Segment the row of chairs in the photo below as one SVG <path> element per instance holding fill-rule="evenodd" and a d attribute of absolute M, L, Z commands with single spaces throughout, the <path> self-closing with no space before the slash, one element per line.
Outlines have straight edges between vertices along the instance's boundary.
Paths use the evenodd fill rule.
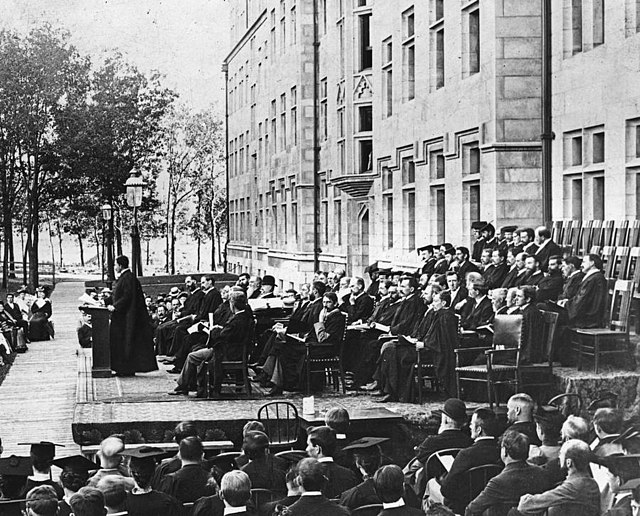
<path fill-rule="evenodd" d="M 640 246 L 640 220 L 621 220 L 617 221 L 611 220 L 560 220 L 552 222 L 552 239 L 563 248 L 569 248 L 575 254 L 583 255 L 593 247 L 620 246 L 635 247 Z"/>

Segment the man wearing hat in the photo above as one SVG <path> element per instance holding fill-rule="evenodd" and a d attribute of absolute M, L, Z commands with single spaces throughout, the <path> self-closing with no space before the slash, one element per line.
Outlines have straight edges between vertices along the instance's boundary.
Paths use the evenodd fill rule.
<path fill-rule="evenodd" d="M 51 465 L 55 456 L 55 447 L 60 445 L 50 442 L 43 441 L 34 443 L 17 443 L 20 445 L 30 445 L 30 454 L 32 466 L 32 473 L 28 478 L 22 494 L 25 494 L 35 487 L 46 485 L 53 487 L 55 489 L 58 499 L 62 499 L 64 495 L 64 491 L 60 485 L 52 480 L 51 475 Z"/>
<path fill-rule="evenodd" d="M 266 299 L 275 298 L 274 289 L 275 291 L 275 280 L 274 276 L 270 275 L 266 275 L 262 278 L 259 299 Z"/>
<path fill-rule="evenodd" d="M 89 472 L 98 469 L 97 465 L 82 455 L 76 455 L 53 460 L 52 464 L 62 469 L 60 476 L 60 482 L 64 490 L 64 495 L 59 504 L 59 511 L 58 516 L 68 516 L 71 514 L 70 499 L 81 488 L 86 485 L 89 477 Z"/>
<path fill-rule="evenodd" d="M 13 455 L 9 457 L 0 459 L 0 474 L 2 481 L 2 501 L 15 500 L 19 500 L 24 498 L 24 488 L 28 477 L 32 472 L 31 457 L 17 456 Z M 6 509 L 8 514 L 20 516 L 21 514 L 19 502 L 15 506 L 8 504 L 2 505 Z"/>
<path fill-rule="evenodd" d="M 516 226 L 503 226 L 501 229 L 501 238 L 497 248 L 502 250 L 506 253 L 508 249 L 513 247 L 513 237 L 514 233 L 517 228 Z"/>
<path fill-rule="evenodd" d="M 404 467 L 405 478 L 410 484 L 414 484 L 416 472 L 425 465 L 428 458 L 434 453 L 438 451 L 450 448 L 465 448 L 472 445 L 473 441 L 468 433 L 464 432 L 462 429 L 467 420 L 466 410 L 466 406 L 464 402 L 456 398 L 451 398 L 445 401 L 441 414 L 441 421 L 437 435 L 427 437 L 420 445 L 415 448 L 416 454 L 414 458 Z M 438 472 L 436 471 L 426 472 L 426 480 L 435 476 Z"/>
<path fill-rule="evenodd" d="M 270 442 L 268 437 L 264 432 L 258 431 L 250 431 L 244 436 L 242 450 L 250 462 L 241 468 L 249 477 L 251 481 L 252 488 L 258 488 L 267 489 L 274 492 L 283 493 L 286 491 L 285 473 L 285 464 L 279 459 L 269 453 L 269 448 Z"/>
<path fill-rule="evenodd" d="M 484 240 L 483 245 L 483 249 L 495 249 L 498 245 L 498 240 L 495 234 L 496 232 L 495 228 L 492 223 L 487 223 L 480 231 Z"/>
<path fill-rule="evenodd" d="M 486 227 L 486 221 L 474 221 L 471 225 L 473 240 L 472 248 L 471 259 L 474 263 L 479 263 L 483 247 L 484 247 L 484 239 L 481 233 L 482 228 Z"/>
<path fill-rule="evenodd" d="M 6 302 L 4 303 L 5 311 L 14 319 L 15 323 L 18 327 L 22 328 L 24 333 L 27 344 L 29 342 L 28 337 L 28 321 L 23 316 L 20 306 L 15 302 L 14 295 L 11 293 L 7 293 L 6 298 Z"/>
<path fill-rule="evenodd" d="M 380 271 L 377 261 L 365 268 L 365 274 L 369 275 L 371 282 L 366 291 L 366 293 L 377 300 L 379 300 L 379 293 L 378 295 L 380 279 L 379 281 Z"/>
<path fill-rule="evenodd" d="M 335 463 L 333 457 L 336 450 L 337 442 L 335 431 L 327 426 L 320 426 L 307 428 L 307 444 L 306 451 L 309 456 L 318 460 L 322 465 L 327 481 L 323 494 L 331 499 L 339 497 L 343 492 L 357 485 L 357 480 L 355 474 L 350 470 Z"/>
<path fill-rule="evenodd" d="M 345 451 L 352 451 L 356 466 L 362 475 L 363 482 L 352 488 L 342 493 L 339 503 L 352 511 L 357 508 L 367 505 L 374 504 L 380 504 L 381 500 L 375 489 L 373 478 L 375 473 L 382 464 L 382 453 L 380 448 L 380 444 L 389 440 L 388 438 L 368 437 L 364 437 L 351 443 L 342 450 Z M 406 485 L 402 497 L 406 505 L 413 507 L 419 508 L 420 504 L 415 492 L 410 487 Z"/>

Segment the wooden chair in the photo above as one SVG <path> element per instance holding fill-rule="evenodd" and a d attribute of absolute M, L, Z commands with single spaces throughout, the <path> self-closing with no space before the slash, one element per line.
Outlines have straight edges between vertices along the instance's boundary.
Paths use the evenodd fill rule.
<path fill-rule="evenodd" d="M 339 342 L 337 354 L 326 358 L 313 358 L 312 355 L 313 342 L 305 342 L 305 346 L 306 350 L 304 368 L 306 372 L 306 392 L 308 395 L 311 391 L 311 375 L 314 373 L 323 373 L 325 380 L 329 378 L 331 383 L 338 393 L 341 384 L 343 392 L 346 395 L 346 383 L 343 359 L 344 348 L 346 337 L 346 323 L 341 341 Z"/>
<path fill-rule="evenodd" d="M 601 245 L 606 246 L 614 246 L 614 227 L 615 221 L 611 220 L 604 220 L 602 226 Z"/>
<path fill-rule="evenodd" d="M 640 247 L 630 247 L 628 258 L 626 264 L 626 268 L 618 279 L 625 280 L 633 280 L 638 286 L 638 281 L 640 281 Z"/>
<path fill-rule="evenodd" d="M 571 230 L 573 225 L 573 221 L 571 220 L 564 220 L 562 226 L 563 227 L 562 232 L 562 245 L 571 245 L 571 234 L 572 236 Z"/>
<path fill-rule="evenodd" d="M 615 247 L 614 255 L 612 259 L 612 263 L 609 267 L 610 276 L 605 276 L 612 286 L 615 280 L 621 279 L 624 280 L 628 266 L 628 262 L 630 258 L 630 248 L 625 246 Z"/>
<path fill-rule="evenodd" d="M 564 244 L 563 243 L 563 221 L 557 220 L 552 222 L 551 232 L 552 234 L 552 240 L 560 245 Z"/>
<path fill-rule="evenodd" d="M 582 411 L 583 401 L 581 397 L 578 393 L 564 393 L 551 398 L 547 403 L 547 405 L 551 405 L 557 407 L 560 412 L 561 412 L 566 419 L 569 415 L 580 416 Z"/>
<path fill-rule="evenodd" d="M 216 467 L 219 472 L 223 474 L 230 471 L 234 470 L 239 469 L 237 465 L 236 460 L 242 453 L 234 450 L 233 452 L 227 452 L 221 453 L 210 458 L 206 461 L 210 468 Z"/>
<path fill-rule="evenodd" d="M 612 239 L 613 239 L 612 245 L 618 246 L 628 246 L 629 226 L 629 220 L 619 220 L 615 222 L 614 226 Z"/>
<path fill-rule="evenodd" d="M 587 221 L 582 221 L 582 231 L 581 233 L 578 247 L 574 249 L 574 254 L 581 256 L 585 254 L 586 250 L 589 249 L 593 231 L 593 220 Z"/>
<path fill-rule="evenodd" d="M 490 479 L 499 474 L 503 469 L 503 467 L 497 464 L 485 464 L 487 465 L 478 466 L 470 469 L 463 474 L 465 478 L 462 482 L 462 485 L 466 485 L 468 490 L 468 500 L 474 500 L 484 489 L 487 485 Z"/>
<path fill-rule="evenodd" d="M 574 329 L 571 332 L 574 350 L 578 352 L 578 370 L 582 370 L 583 356 L 594 356 L 594 371 L 598 374 L 601 356 L 627 354 L 631 364 L 635 362 L 629 348 L 630 344 L 629 337 L 629 317 L 631 302 L 635 287 L 634 281 L 617 280 L 614 285 L 609 314 L 609 324 L 606 328 Z"/>
<path fill-rule="evenodd" d="M 493 328 L 494 328 L 493 345 L 489 348 L 461 348 L 454 350 L 456 354 L 456 366 L 455 370 L 458 398 L 462 399 L 461 381 L 482 383 L 486 385 L 488 402 L 493 409 L 494 396 L 497 404 L 499 400 L 494 395 L 497 386 L 506 383 L 513 384 L 516 380 L 516 371 L 515 360 L 513 365 L 505 365 L 494 363 L 492 352 L 502 348 L 515 352 L 519 349 L 522 336 L 522 316 L 499 314 L 495 316 Z M 460 366 L 461 355 L 469 351 L 489 353 L 486 357 L 486 363 L 467 366 Z"/>
<path fill-rule="evenodd" d="M 629 224 L 629 231 L 628 240 L 626 245 L 630 247 L 635 247 L 640 245 L 640 220 L 632 220 Z"/>
<path fill-rule="evenodd" d="M 306 450 L 285 450 L 275 454 L 274 456 L 284 460 L 291 465 L 296 463 L 307 456 Z"/>
<path fill-rule="evenodd" d="M 601 256 L 602 251 L 602 247 L 600 246 L 594 245 L 590 247 L 589 253 L 591 254 L 595 254 L 599 256 Z"/>
<path fill-rule="evenodd" d="M 265 433 L 269 436 L 271 449 L 280 448 L 290 448 L 297 444 L 299 436 L 300 423 L 297 409 L 292 403 L 285 401 L 275 401 L 264 404 L 260 407 L 257 414 L 257 418 L 265 427 Z"/>
<path fill-rule="evenodd" d="M 251 499 L 255 508 L 259 511 L 262 506 L 267 503 L 275 501 L 281 498 L 281 496 L 274 492 L 268 489 L 260 488 L 252 488 L 250 492 L 251 492 Z"/>
<path fill-rule="evenodd" d="M 572 248 L 574 253 L 578 253 L 580 246 L 582 236 L 584 227 L 584 223 L 581 219 L 572 221 L 570 241 L 569 244 Z"/>
<path fill-rule="evenodd" d="M 431 478 L 438 477 L 442 477 L 448 472 L 444 465 L 444 457 L 448 458 L 448 460 L 454 459 L 462 448 L 449 448 L 433 452 L 427 459 L 424 464 L 424 467 L 416 471 L 415 482 L 415 486 L 414 490 L 421 495 L 425 492 L 427 481 Z"/>
<path fill-rule="evenodd" d="M 357 508 L 352 510 L 351 513 L 352 516 L 377 516 L 381 512 L 383 508 L 383 504 L 369 504 Z"/>
<path fill-rule="evenodd" d="M 554 385 L 553 364 L 555 333 L 558 317 L 558 313 L 547 311 L 542 311 L 544 323 L 541 339 L 542 348 L 545 359 L 544 363 L 525 364 L 521 363 L 520 353 L 518 351 L 517 362 L 517 392 L 527 392 L 531 388 L 541 388 L 545 387 L 549 389 Z"/>
<path fill-rule="evenodd" d="M 417 350 L 417 358 L 413 368 L 414 380 L 417 384 L 418 400 L 419 405 L 423 403 L 423 390 L 426 382 L 430 383 L 432 391 L 437 392 L 439 389 L 439 385 L 435 370 L 433 363 L 423 362 L 422 350 Z"/>
<path fill-rule="evenodd" d="M 601 243 L 602 239 L 603 231 L 603 220 L 594 220 L 592 224 L 591 236 L 591 240 L 588 247 L 589 248 L 593 246 L 599 246 L 606 245 Z"/>
<path fill-rule="evenodd" d="M 612 276 L 612 272 L 614 264 L 615 248 L 614 246 L 603 246 L 601 254 L 602 264 L 602 270 L 605 278 L 609 278 Z"/>
<path fill-rule="evenodd" d="M 231 385 L 235 388 L 236 392 L 244 387 L 246 397 L 250 395 L 252 390 L 248 369 L 248 355 L 254 341 L 256 322 L 252 320 L 250 329 L 244 342 L 238 344 L 242 349 L 242 358 L 239 360 L 224 360 L 220 362 L 221 382 L 221 386 L 227 385 Z M 207 394 L 209 398 L 215 397 L 215 390 L 218 386 L 212 385 L 212 380 L 215 376 L 212 370 L 216 365 L 214 360 L 210 360 L 203 365 L 206 369 L 206 376 Z"/>

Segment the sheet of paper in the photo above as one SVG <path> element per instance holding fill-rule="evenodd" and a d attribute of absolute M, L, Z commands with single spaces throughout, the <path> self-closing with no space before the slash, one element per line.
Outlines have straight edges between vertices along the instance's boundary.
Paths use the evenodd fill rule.
<path fill-rule="evenodd" d="M 444 467 L 447 471 L 448 472 L 450 471 L 454 461 L 454 456 L 450 455 L 438 455 L 439 459 Z"/>

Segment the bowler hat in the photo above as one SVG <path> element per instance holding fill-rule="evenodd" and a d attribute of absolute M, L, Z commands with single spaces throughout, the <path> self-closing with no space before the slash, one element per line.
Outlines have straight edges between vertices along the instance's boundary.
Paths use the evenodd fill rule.
<path fill-rule="evenodd" d="M 262 280 L 262 285 L 271 286 L 275 286 L 275 280 L 274 276 L 270 275 L 265 275 Z"/>
<path fill-rule="evenodd" d="M 466 412 L 466 406 L 464 402 L 459 399 L 455 398 L 451 398 L 446 400 L 443 407 L 442 412 L 454 421 L 459 422 L 466 420 L 467 415 Z"/>

